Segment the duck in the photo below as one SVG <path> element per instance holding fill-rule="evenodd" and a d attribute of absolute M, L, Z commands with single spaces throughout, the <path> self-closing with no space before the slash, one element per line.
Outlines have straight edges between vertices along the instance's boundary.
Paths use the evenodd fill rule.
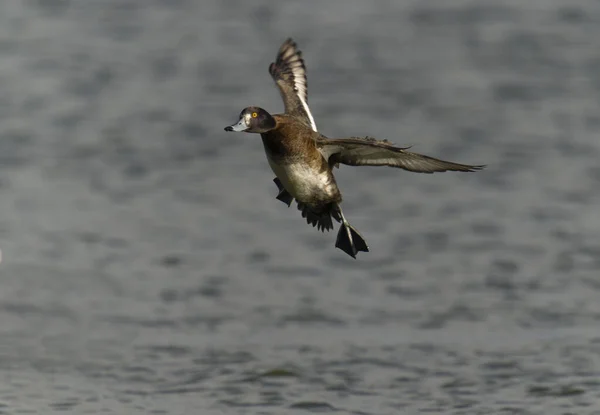
<path fill-rule="evenodd" d="M 408 151 L 409 147 L 396 147 L 390 141 L 368 137 L 328 138 L 319 132 L 308 104 L 307 70 L 301 53 L 293 39 L 289 38 L 279 48 L 275 61 L 268 66 L 269 73 L 279 90 L 284 106 L 284 113 L 272 114 L 259 106 L 250 106 L 242 109 L 237 122 L 224 128 L 228 132 L 240 132 L 260 134 L 268 163 L 275 176 L 273 180 L 278 190 L 277 199 L 289 207 L 295 200 L 303 218 L 311 225 L 324 232 L 334 229 L 333 220 L 340 223 L 335 246 L 356 260 L 358 252 L 369 252 L 369 248 L 364 238 L 347 220 L 341 209 L 342 196 L 333 173 L 333 168 L 339 168 L 340 164 L 351 166 L 387 166 L 417 173 L 430 173 L 451 171 L 462 172 L 473 172 L 483 169 L 486 165 L 470 165 L 451 162 Z"/>

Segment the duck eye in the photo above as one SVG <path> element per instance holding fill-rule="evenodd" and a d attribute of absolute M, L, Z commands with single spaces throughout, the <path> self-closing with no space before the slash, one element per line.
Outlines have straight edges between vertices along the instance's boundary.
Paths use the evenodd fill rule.
<path fill-rule="evenodd" d="M 250 115 L 252 115 L 252 118 L 256 118 L 258 114 L 256 113 L 258 112 L 254 112 Z"/>

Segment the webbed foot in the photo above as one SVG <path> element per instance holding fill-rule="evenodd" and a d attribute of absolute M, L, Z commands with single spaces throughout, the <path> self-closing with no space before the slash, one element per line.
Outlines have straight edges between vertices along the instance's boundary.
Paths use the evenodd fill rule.
<path fill-rule="evenodd" d="M 280 180 L 277 177 L 273 179 L 274 182 L 277 186 L 279 190 L 279 194 L 276 196 L 276 200 L 277 199 L 284 203 L 289 207 L 294 199 L 292 195 L 284 188 Z"/>

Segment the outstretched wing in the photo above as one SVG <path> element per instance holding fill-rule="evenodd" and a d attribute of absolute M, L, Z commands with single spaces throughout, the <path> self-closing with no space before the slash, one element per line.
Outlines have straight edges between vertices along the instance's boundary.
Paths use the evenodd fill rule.
<path fill-rule="evenodd" d="M 419 154 L 406 151 L 409 147 L 402 148 L 396 147 L 386 140 L 377 140 L 373 138 L 359 138 L 329 139 L 322 137 L 316 140 L 317 147 L 321 153 L 329 162 L 332 166 L 340 163 L 355 166 L 387 166 L 399 168 L 412 172 L 429 173 L 450 171 L 471 172 L 483 169 L 485 165 L 468 165 L 450 162 Z"/>
<path fill-rule="evenodd" d="M 315 122 L 308 106 L 306 68 L 303 60 L 295 42 L 289 37 L 282 45 L 279 50 L 277 56 L 276 61 L 270 64 L 269 69 L 270 74 L 279 88 L 285 107 L 285 113 L 296 116 L 304 120 L 311 126 L 314 131 L 318 131 Z"/>

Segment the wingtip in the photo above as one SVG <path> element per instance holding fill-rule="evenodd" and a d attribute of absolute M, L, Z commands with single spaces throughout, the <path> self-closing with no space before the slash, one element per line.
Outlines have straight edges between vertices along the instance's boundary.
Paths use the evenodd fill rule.
<path fill-rule="evenodd" d="M 461 168 L 448 170 L 447 171 L 469 172 L 475 172 L 480 171 L 486 168 L 488 166 L 486 165 L 461 165 Z"/>
<path fill-rule="evenodd" d="M 287 46 L 287 45 L 291 46 L 296 47 L 297 44 L 296 43 L 293 39 L 292 37 L 288 37 L 283 43 L 282 46 Z"/>
<path fill-rule="evenodd" d="M 472 168 L 468 171 L 473 172 L 474 172 L 482 170 L 486 168 L 488 166 L 486 165 L 477 165 L 473 166 L 469 166 Z"/>
<path fill-rule="evenodd" d="M 278 52 L 278 55 L 282 55 L 286 50 L 291 49 L 295 51 L 297 51 L 297 43 L 290 37 L 288 37 L 281 45 Z"/>

